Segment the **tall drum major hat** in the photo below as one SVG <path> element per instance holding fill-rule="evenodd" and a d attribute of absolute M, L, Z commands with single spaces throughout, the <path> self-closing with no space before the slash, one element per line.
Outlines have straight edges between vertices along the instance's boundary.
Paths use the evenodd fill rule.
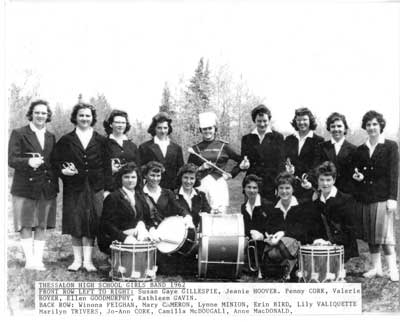
<path fill-rule="evenodd" d="M 213 112 L 204 112 L 199 114 L 199 127 L 201 128 L 205 128 L 215 126 L 217 125 L 217 118 L 215 113 Z"/>

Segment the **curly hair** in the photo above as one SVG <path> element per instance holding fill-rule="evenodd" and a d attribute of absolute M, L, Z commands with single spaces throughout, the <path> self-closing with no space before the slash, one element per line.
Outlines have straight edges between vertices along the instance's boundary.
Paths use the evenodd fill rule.
<path fill-rule="evenodd" d="M 243 180 L 242 185 L 243 194 L 244 193 L 246 192 L 244 191 L 247 184 L 251 183 L 249 182 L 254 182 L 257 184 L 259 192 L 262 190 L 263 183 L 262 178 L 254 174 L 249 174 L 248 176 L 247 174 Z"/>
<path fill-rule="evenodd" d="M 103 125 L 105 132 L 109 135 L 111 134 L 113 130 L 112 131 L 111 125 L 114 121 L 114 118 L 118 116 L 123 117 L 126 119 L 126 127 L 124 133 L 124 134 L 128 132 L 130 130 L 131 126 L 129 122 L 128 116 L 127 112 L 121 110 L 115 109 L 116 110 L 112 110 L 108 118 L 109 119 L 107 119 L 103 121 Z"/>
<path fill-rule="evenodd" d="M 255 120 L 258 115 L 262 115 L 266 114 L 267 115 L 269 120 L 271 120 L 272 115 L 271 112 L 265 105 L 261 104 L 254 108 L 251 112 L 251 117 L 253 122 L 255 122 Z"/>
<path fill-rule="evenodd" d="M 172 125 L 171 127 L 172 120 L 167 113 L 163 112 L 158 112 L 152 119 L 152 121 L 147 131 L 150 134 L 154 137 L 156 135 L 156 131 L 155 130 L 158 123 L 168 122 L 168 134 L 172 133 Z"/>
<path fill-rule="evenodd" d="M 306 107 L 302 107 L 295 110 L 295 115 L 293 119 L 290 124 L 293 126 L 296 131 L 298 131 L 298 127 L 297 125 L 296 118 L 299 116 L 308 116 L 309 118 L 310 124 L 309 128 L 311 129 L 309 130 L 315 130 L 317 127 L 316 119 L 315 118 L 311 111 L 307 108 Z"/>
<path fill-rule="evenodd" d="M 96 109 L 93 105 L 85 103 L 77 103 L 73 108 L 73 110 L 71 114 L 70 120 L 73 124 L 77 125 L 77 115 L 79 110 L 84 109 L 90 109 L 92 114 L 92 121 L 91 126 L 95 125 L 97 121 L 97 116 Z"/>
<path fill-rule="evenodd" d="M 291 185 L 294 190 L 296 179 L 294 175 L 288 172 L 284 171 L 284 172 L 279 173 L 277 177 L 275 179 L 275 186 L 277 189 L 280 185 L 284 184 L 288 184 Z"/>
<path fill-rule="evenodd" d="M 117 173 L 115 173 L 115 182 L 117 187 L 120 188 L 122 187 L 122 177 L 126 174 L 134 172 L 136 172 L 137 178 L 137 183 L 135 189 L 135 190 L 140 191 L 141 191 L 142 185 L 142 179 L 140 171 L 140 168 L 133 162 L 128 162 L 128 163 L 122 166 L 121 167 Z"/>
<path fill-rule="evenodd" d="M 162 163 L 161 163 L 157 161 L 150 161 L 147 163 L 141 168 L 143 176 L 145 176 L 151 171 L 158 173 L 162 173 L 161 174 L 165 172 L 165 168 Z"/>
<path fill-rule="evenodd" d="M 344 115 L 336 112 L 333 112 L 333 113 L 329 115 L 326 121 L 326 128 L 330 133 L 330 126 L 336 121 L 342 121 L 344 125 L 345 129 L 344 134 L 347 134 L 347 130 L 349 129 L 346 119 Z"/>
<path fill-rule="evenodd" d="M 380 133 L 382 133 L 386 125 L 386 122 L 382 114 L 373 110 L 369 110 L 371 111 L 366 112 L 362 119 L 362 129 L 366 130 L 366 127 L 367 123 L 375 118 L 378 122 L 380 126 Z"/>
<path fill-rule="evenodd" d="M 316 168 L 314 172 L 315 172 L 315 177 L 318 179 L 320 175 L 327 176 L 331 176 L 335 179 L 336 179 L 337 173 L 336 167 L 333 162 L 329 161 L 325 161 Z"/>
<path fill-rule="evenodd" d="M 186 163 L 188 164 L 184 164 L 179 170 L 177 174 L 178 181 L 181 186 L 182 182 L 182 178 L 184 174 L 189 173 L 194 174 L 195 176 L 195 182 L 193 187 L 197 187 L 200 186 L 200 180 L 198 174 L 198 167 L 192 163 Z"/>
<path fill-rule="evenodd" d="M 51 122 L 52 112 L 47 101 L 39 99 L 38 100 L 32 101 L 30 105 L 26 114 L 26 116 L 30 122 L 31 121 L 33 120 L 33 114 L 34 108 L 38 105 L 45 105 L 47 108 L 47 117 L 46 122 Z"/>

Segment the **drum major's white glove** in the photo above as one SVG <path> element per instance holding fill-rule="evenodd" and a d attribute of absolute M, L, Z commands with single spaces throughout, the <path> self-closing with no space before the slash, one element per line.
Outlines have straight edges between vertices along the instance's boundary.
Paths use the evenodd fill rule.
<path fill-rule="evenodd" d="M 306 189 L 307 190 L 311 189 L 312 188 L 312 184 L 308 181 L 308 175 L 305 173 L 304 173 L 301 178 L 301 184 L 302 188 Z"/>
<path fill-rule="evenodd" d="M 295 168 L 293 164 L 291 163 L 290 158 L 287 158 L 285 165 L 285 168 L 286 172 L 290 173 L 290 174 L 294 175 L 295 171 Z"/>
<path fill-rule="evenodd" d="M 228 173 L 223 173 L 222 176 L 224 179 L 224 180 L 228 181 L 228 180 L 232 179 L 232 175 Z"/>
<path fill-rule="evenodd" d="M 244 156 L 244 157 L 239 166 L 239 167 L 241 170 L 245 170 L 249 169 L 250 165 L 250 163 L 247 157 L 248 156 Z"/>
<path fill-rule="evenodd" d="M 251 239 L 254 240 L 263 240 L 263 234 L 256 230 L 250 230 Z"/>

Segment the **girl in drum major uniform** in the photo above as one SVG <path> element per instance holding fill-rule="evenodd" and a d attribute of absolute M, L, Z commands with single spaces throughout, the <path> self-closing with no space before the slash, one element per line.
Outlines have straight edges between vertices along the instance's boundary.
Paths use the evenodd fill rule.
<path fill-rule="evenodd" d="M 12 130 L 8 148 L 8 160 L 9 166 L 15 169 L 11 189 L 15 230 L 20 232 L 21 242 L 26 260 L 25 269 L 46 270 L 42 260 L 45 243 L 45 236 L 46 228 L 55 228 L 56 212 L 56 198 L 58 190 L 58 180 L 54 166 L 51 162 L 52 155 L 55 144 L 55 136 L 46 129 L 46 123 L 51 121 L 52 113 L 46 101 L 38 100 L 31 103 L 26 116 L 30 122 L 28 126 Z"/>
<path fill-rule="evenodd" d="M 318 183 L 319 194 L 317 198 L 314 202 L 317 212 L 317 216 L 313 222 L 312 226 L 316 229 L 314 238 L 321 238 L 329 241 L 333 244 L 344 245 L 344 257 L 345 261 L 353 257 L 359 257 L 357 243 L 355 237 L 354 213 L 355 205 L 355 201 L 351 195 L 343 193 L 335 187 L 336 173 L 336 167 L 331 161 L 326 161 L 316 168 L 316 175 Z"/>
<path fill-rule="evenodd" d="M 358 202 L 358 206 L 361 217 L 362 232 L 364 241 L 368 242 L 371 255 L 372 268 L 363 275 L 368 278 L 378 276 L 382 276 L 382 271 L 380 250 L 381 245 L 389 267 L 390 279 L 393 281 L 399 281 L 399 273 L 396 262 L 394 226 L 393 222 L 397 208 L 398 178 L 398 164 L 399 160 L 398 151 L 398 145 L 393 141 L 384 138 L 382 133 L 386 124 L 382 114 L 375 111 L 369 111 L 363 116 L 362 123 L 362 128 L 367 131 L 368 137 L 366 143 L 358 147 L 354 155 L 354 163 L 355 197 Z"/>
<path fill-rule="evenodd" d="M 315 134 L 314 130 L 318 127 L 314 116 L 308 108 L 304 107 L 295 110 L 295 115 L 291 123 L 296 131 L 295 133 L 286 137 L 284 143 L 284 153 L 287 171 L 295 175 L 299 179 L 296 183 L 296 196 L 300 202 L 305 201 L 311 201 L 313 192 L 311 183 L 307 179 L 307 177 L 313 169 L 316 163 L 318 145 L 324 141 L 322 137 Z"/>
<path fill-rule="evenodd" d="M 96 123 L 96 110 L 94 106 L 81 102 L 74 106 L 71 116 L 71 122 L 77 126 L 73 131 L 63 136 L 56 144 L 55 155 L 56 164 L 63 183 L 63 206 L 62 233 L 71 235 L 74 260 L 67 270 L 78 271 L 81 267 L 83 254 L 83 268 L 89 272 L 97 271 L 92 261 L 92 256 L 94 240 L 98 232 L 98 225 L 102 210 L 105 186 L 111 175 L 111 168 L 106 146 L 106 138 L 94 131 L 92 126 Z"/>
<path fill-rule="evenodd" d="M 198 177 L 198 168 L 193 164 L 189 163 L 180 168 L 178 175 L 178 181 L 180 184 L 180 188 L 175 191 L 179 205 L 191 214 L 195 227 L 198 227 L 200 220 L 200 216 L 199 214 L 203 212 L 207 213 L 211 213 L 211 208 L 208 202 L 204 192 L 200 191 L 196 189 L 200 184 Z"/>
<path fill-rule="evenodd" d="M 145 165 L 150 161 L 156 161 L 162 164 L 165 170 L 161 179 L 160 186 L 166 189 L 174 190 L 178 185 L 176 180 L 178 171 L 184 164 L 182 148 L 170 139 L 169 135 L 172 131 L 172 119 L 164 112 L 160 112 L 153 117 L 151 125 L 149 127 L 148 131 L 153 137 L 152 139 L 144 143 L 139 146 L 140 165 Z"/>
<path fill-rule="evenodd" d="M 352 177 L 353 172 L 352 165 L 352 159 L 356 146 L 355 146 L 346 140 L 345 136 L 348 130 L 347 122 L 345 116 L 334 111 L 326 120 L 326 127 L 331 135 L 331 139 L 327 141 L 323 142 L 318 145 L 315 167 L 317 167 L 325 161 L 330 161 L 334 163 L 337 171 L 337 175 L 335 185 L 341 192 L 353 194 L 354 184 Z"/>
<path fill-rule="evenodd" d="M 109 194 L 104 201 L 102 215 L 100 221 L 100 226 L 98 240 L 98 244 L 101 251 L 110 255 L 110 245 L 114 240 L 127 244 L 132 244 L 138 241 L 144 241 L 148 236 L 148 232 L 143 221 L 150 216 L 148 203 L 147 204 L 142 191 L 140 172 L 135 163 L 129 162 L 120 168 L 116 174 L 115 179 L 117 190 Z"/>
<path fill-rule="evenodd" d="M 282 172 L 276 179 L 276 187 L 279 200 L 268 212 L 269 217 L 266 223 L 265 232 L 266 237 L 265 244 L 263 265 L 268 272 L 269 266 L 281 265 L 284 269 L 284 279 L 289 279 L 297 260 L 297 255 L 300 244 L 308 243 L 314 238 L 310 234 L 310 218 L 315 218 L 315 211 L 310 201 L 299 204 L 294 194 L 294 190 L 296 179 L 293 174 L 286 172 Z"/>
<path fill-rule="evenodd" d="M 131 141 L 125 134 L 129 131 L 131 126 L 128 119 L 128 115 L 126 112 L 119 110 L 113 110 L 107 120 L 103 122 L 104 129 L 108 136 L 107 143 L 108 154 L 111 159 L 110 161 L 113 175 L 118 171 L 121 164 L 125 164 L 128 162 L 134 162 L 138 165 L 140 165 L 139 154 L 136 144 Z M 112 191 L 119 188 L 114 186 L 114 180 L 111 180 L 107 185 L 107 190 Z"/>
<path fill-rule="evenodd" d="M 198 189 L 203 191 L 206 195 L 211 208 L 224 212 L 229 204 L 229 193 L 227 181 L 238 174 L 243 169 L 248 169 L 248 164 L 243 160 L 241 163 L 241 158 L 231 147 L 228 143 L 221 140 L 216 139 L 217 125 L 217 119 L 215 113 L 211 112 L 204 112 L 199 115 L 199 121 L 200 131 L 202 135 L 203 141 L 197 144 L 192 147 L 193 153 L 189 154 L 188 163 L 192 163 L 199 167 L 199 173 L 201 180 L 201 185 Z M 225 166 L 230 159 L 240 163 L 240 166 L 235 166 L 231 173 L 225 172 Z M 218 166 L 218 169 L 212 165 Z"/>

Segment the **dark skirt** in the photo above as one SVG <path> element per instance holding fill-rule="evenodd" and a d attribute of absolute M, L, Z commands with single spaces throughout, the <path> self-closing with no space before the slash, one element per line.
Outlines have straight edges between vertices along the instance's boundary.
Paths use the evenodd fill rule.
<path fill-rule="evenodd" d="M 31 228 L 39 227 L 43 229 L 50 229 L 55 228 L 56 218 L 56 198 L 51 199 L 47 200 L 43 198 L 36 200 L 18 196 L 13 196 L 12 201 L 13 205 L 14 223 L 14 227 L 16 232 L 21 232 L 22 227 Z"/>
<path fill-rule="evenodd" d="M 98 227 L 103 205 L 103 189 L 95 193 L 86 180 L 85 186 L 83 191 L 76 191 L 64 192 L 63 197 L 63 207 L 62 230 L 62 234 L 68 234 L 74 237 L 79 238 L 85 237 L 90 238 L 95 238 L 98 232 Z"/>

